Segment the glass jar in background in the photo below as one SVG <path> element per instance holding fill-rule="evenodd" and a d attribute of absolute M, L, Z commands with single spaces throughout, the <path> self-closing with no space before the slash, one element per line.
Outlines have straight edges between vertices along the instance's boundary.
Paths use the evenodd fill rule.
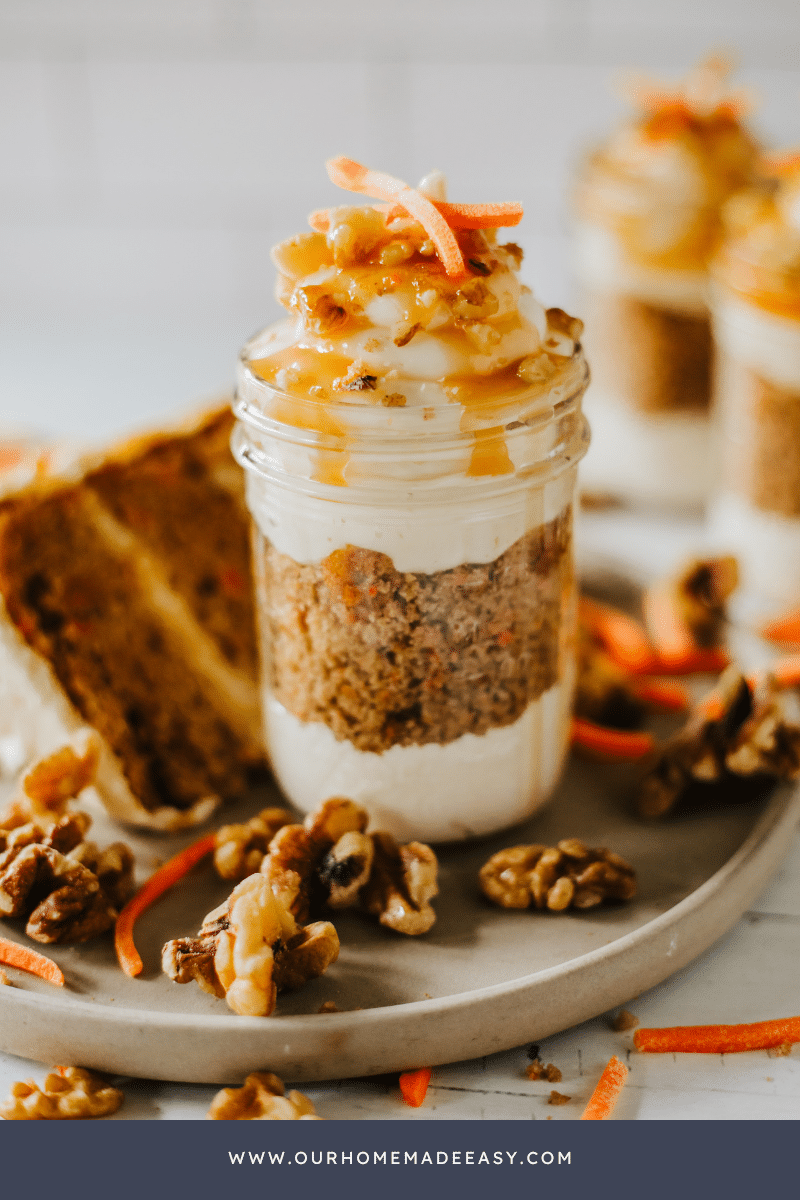
<path fill-rule="evenodd" d="M 729 234 L 714 265 L 713 314 L 718 356 L 715 391 L 715 408 L 719 439 L 719 487 L 710 515 L 711 538 L 739 556 L 744 591 L 767 608 L 800 602 L 800 158 L 796 158 L 788 176 L 774 189 L 748 192 L 731 200 L 727 212 Z"/>
<path fill-rule="evenodd" d="M 718 243 L 721 205 L 732 192 L 751 182 L 758 146 L 738 120 L 743 104 L 723 91 L 728 64 L 714 58 L 698 67 L 677 91 L 640 83 L 630 90 L 639 113 L 585 160 L 577 180 L 574 264 L 582 295 L 580 310 L 586 326 L 585 343 L 593 374 L 585 405 L 592 428 L 592 448 L 582 469 L 582 487 L 628 500 L 680 508 L 702 505 L 709 495 L 709 411 L 712 346 L 707 294 L 708 262 Z"/>
<path fill-rule="evenodd" d="M 234 453 L 246 470 L 256 549 L 257 601 L 262 632 L 265 741 L 277 779 L 291 801 L 306 812 L 334 794 L 348 796 L 369 810 L 373 825 L 398 837 L 438 842 L 480 836 L 521 821 L 543 804 L 557 782 L 568 744 L 574 669 L 575 588 L 572 537 L 576 468 L 589 442 L 580 402 L 589 376 L 578 344 L 540 384 L 495 383 L 474 403 L 405 404 L 402 396 L 368 404 L 288 394 L 260 370 L 270 331 L 245 346 L 239 366 Z"/>

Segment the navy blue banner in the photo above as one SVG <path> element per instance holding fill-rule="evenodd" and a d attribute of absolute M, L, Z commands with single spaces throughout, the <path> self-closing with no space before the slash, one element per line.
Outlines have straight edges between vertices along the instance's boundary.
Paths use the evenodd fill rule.
<path fill-rule="evenodd" d="M 0 1122 L 0 1195 L 21 1200 L 80 1200 L 102 1196 L 117 1200 L 225 1200 L 229 1197 L 313 1198 L 379 1196 L 381 1200 L 439 1200 L 452 1187 L 460 1200 L 533 1197 L 545 1192 L 555 1200 L 618 1200 L 626 1197 L 665 1200 L 753 1197 L 772 1189 L 786 1197 L 797 1194 L 797 1126 L 790 1122 L 473 1122 L 439 1121 L 431 1122 L 174 1122 Z"/>

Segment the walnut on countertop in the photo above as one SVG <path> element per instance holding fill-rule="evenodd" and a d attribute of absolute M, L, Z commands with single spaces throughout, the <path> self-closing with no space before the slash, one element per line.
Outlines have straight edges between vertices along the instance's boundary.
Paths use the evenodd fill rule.
<path fill-rule="evenodd" d="M 784 699 L 768 675 L 755 691 L 736 665 L 730 665 L 722 675 L 716 689 L 718 702 L 711 712 L 702 708 L 691 716 L 684 728 L 666 742 L 640 782 L 637 799 L 638 812 L 648 818 L 662 817 L 678 804 L 716 795 L 722 800 L 729 796 L 756 791 L 777 780 L 797 778 L 800 773 L 800 727 L 789 722 Z"/>
<path fill-rule="evenodd" d="M 328 922 L 318 922 L 302 927 L 274 893 L 266 876 L 256 873 L 239 883 L 226 902 L 208 915 L 196 938 L 174 939 L 165 945 L 162 954 L 162 966 L 165 973 L 177 983 L 186 983 L 193 979 L 207 992 L 225 999 L 231 1009 L 241 1015 L 268 1016 L 273 1012 L 279 991 L 299 987 L 308 980 L 321 975 L 338 956 L 339 943 L 335 928 Z"/>
<path fill-rule="evenodd" d="M 101 851 L 94 843 L 84 840 L 92 819 L 85 813 L 67 813 L 54 824 L 44 826 L 34 822 L 9 830 L 0 830 L 0 916 L 27 918 L 26 932 L 32 939 L 46 944 L 83 942 L 108 930 L 113 924 L 132 887 L 133 857 L 127 846 L 118 842 Z"/>
<path fill-rule="evenodd" d="M 236 882 L 259 870 L 273 838 L 280 828 L 292 822 L 293 816 L 288 809 L 273 807 L 264 809 L 246 823 L 225 825 L 217 831 L 214 855 L 214 867 L 221 878 Z"/>
<path fill-rule="evenodd" d="M 570 908 L 583 909 L 594 907 L 607 900 L 622 901 L 631 899 L 636 894 L 636 881 L 634 869 L 621 857 L 606 849 L 591 849 L 575 838 L 561 840 L 556 847 L 537 845 L 521 845 L 507 848 L 494 854 L 480 869 L 479 882 L 484 895 L 492 902 L 506 908 L 534 908 L 564 911 Z"/>
<path fill-rule="evenodd" d="M 65 813 L 68 802 L 93 783 L 99 761 L 99 742 L 93 732 L 82 732 L 69 744 L 42 758 L 29 767 L 16 794 L 0 813 L 0 828 L 8 830 L 33 822 L 46 825 L 55 822 Z"/>
<path fill-rule="evenodd" d="M 286 1094 L 283 1082 L 271 1072 L 257 1072 L 248 1075 L 242 1088 L 223 1088 L 213 1099 L 207 1117 L 212 1120 L 323 1120 L 315 1112 L 314 1104 L 303 1094 L 294 1090 Z"/>
<path fill-rule="evenodd" d="M 552 1063 L 545 1065 L 542 1060 L 537 1057 L 529 1065 L 525 1071 L 525 1075 L 529 1080 L 534 1081 L 545 1080 L 552 1083 L 560 1082 L 562 1079 L 562 1071 Z"/>
<path fill-rule="evenodd" d="M 0 1116 L 6 1120 L 50 1120 L 99 1118 L 118 1111 L 124 1097 L 120 1090 L 110 1086 L 103 1076 L 81 1068 L 60 1066 L 47 1076 L 41 1089 L 33 1080 L 12 1083 L 10 1099 L 0 1105 Z"/>

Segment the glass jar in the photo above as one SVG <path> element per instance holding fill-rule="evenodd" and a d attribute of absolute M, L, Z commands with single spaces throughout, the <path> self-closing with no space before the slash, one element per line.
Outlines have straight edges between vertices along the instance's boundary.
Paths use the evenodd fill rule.
<path fill-rule="evenodd" d="M 723 92 L 726 64 L 715 60 L 700 65 L 679 90 L 643 88 L 636 113 L 582 164 L 576 187 L 576 221 L 573 242 L 574 268 L 581 291 L 580 314 L 587 327 L 586 350 L 592 365 L 592 383 L 586 398 L 586 412 L 592 426 L 592 447 L 582 471 L 582 485 L 629 500 L 679 508 L 699 506 L 708 499 L 711 483 L 709 471 L 712 340 L 708 298 L 708 263 L 719 242 L 722 204 L 730 194 L 751 181 L 758 148 Z"/>
<path fill-rule="evenodd" d="M 743 195 L 731 212 L 731 235 L 715 265 L 715 286 L 713 296 L 714 329 L 718 356 L 715 391 L 715 409 L 719 440 L 719 486 L 710 517 L 713 542 L 731 549 L 739 557 L 744 588 L 754 600 L 766 602 L 766 608 L 800 602 L 800 222 L 791 221 L 792 205 L 780 201 L 789 199 L 793 190 L 786 185 L 774 196 Z M 800 179 L 793 189 L 800 196 Z"/>
<path fill-rule="evenodd" d="M 580 346 L 547 384 L 510 395 L 496 389 L 474 411 L 452 403 L 407 406 L 322 402 L 311 395 L 289 395 L 258 376 L 259 336 L 243 350 L 239 369 L 233 453 L 246 469 L 248 503 L 254 522 L 257 603 L 261 628 L 264 732 L 275 775 L 291 802 L 309 812 L 330 796 L 345 795 L 366 807 L 375 826 L 400 838 L 442 842 L 487 834 L 525 819 L 544 802 L 557 782 L 567 747 L 574 676 L 575 586 L 571 527 L 577 465 L 588 444 L 588 430 L 580 407 L 588 376 Z"/>

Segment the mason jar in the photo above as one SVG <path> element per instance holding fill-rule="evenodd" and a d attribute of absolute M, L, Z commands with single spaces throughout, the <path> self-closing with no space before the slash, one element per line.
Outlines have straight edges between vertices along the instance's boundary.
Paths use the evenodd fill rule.
<path fill-rule="evenodd" d="M 731 234 L 714 266 L 713 310 L 717 357 L 715 408 L 718 433 L 719 485 L 710 516 L 713 542 L 731 549 L 739 557 L 744 587 L 751 597 L 775 608 L 800 602 L 800 219 L 796 197 L 800 196 L 800 178 L 793 184 L 786 183 L 773 195 L 743 195 L 731 212 Z"/>
<path fill-rule="evenodd" d="M 589 432 L 580 407 L 589 374 L 579 344 L 547 381 L 516 391 L 492 381 L 473 404 L 439 402 L 410 404 L 323 401 L 311 394 L 289 394 L 258 374 L 269 330 L 246 345 L 239 363 L 234 454 L 246 470 L 248 503 L 254 528 L 257 607 L 261 634 L 264 737 L 275 775 L 290 801 L 309 812 L 330 796 L 345 795 L 368 809 L 374 826 L 401 838 L 440 842 L 480 836 L 522 821 L 546 801 L 559 777 L 568 744 L 574 674 L 575 592 L 572 534 L 577 465 L 587 449 Z"/>
<path fill-rule="evenodd" d="M 582 486 L 632 501 L 679 509 L 704 505 L 712 489 L 709 469 L 712 341 L 708 296 L 708 264 L 720 240 L 722 204 L 733 192 L 752 181 L 758 147 L 721 91 L 721 64 L 708 63 L 696 70 L 694 84 L 650 100 L 593 153 L 584 158 L 577 177 L 573 242 L 574 269 L 581 292 L 580 314 L 587 327 L 586 351 L 592 366 L 592 383 L 586 398 L 586 411 L 592 427 L 592 447 L 582 470 Z M 705 73 L 706 101 L 696 93 Z"/>

